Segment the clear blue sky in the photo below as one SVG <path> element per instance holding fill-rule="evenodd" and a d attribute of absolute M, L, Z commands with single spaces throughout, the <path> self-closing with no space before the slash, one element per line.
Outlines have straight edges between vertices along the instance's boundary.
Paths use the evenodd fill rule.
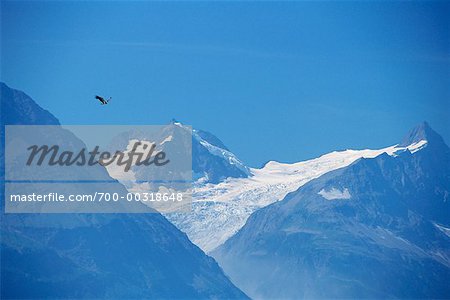
<path fill-rule="evenodd" d="M 107 2 L 89 1 L 67 2 L 13 2 L 1 1 L 1 80 L 12 87 L 22 89 L 66 124 L 165 124 L 173 118 L 215 134 L 248 165 L 257 166 L 268 160 L 291 162 L 313 157 L 336 149 L 378 147 L 394 144 L 415 124 L 426 119 L 450 143 L 450 4 L 427 2 L 259 2 Z M 96 94 L 114 97 L 110 106 L 100 106 L 92 97 Z"/>

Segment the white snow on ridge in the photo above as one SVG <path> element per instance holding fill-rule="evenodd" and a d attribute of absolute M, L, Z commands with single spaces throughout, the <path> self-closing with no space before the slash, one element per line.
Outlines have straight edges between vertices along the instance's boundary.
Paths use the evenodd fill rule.
<path fill-rule="evenodd" d="M 193 133 L 194 137 L 213 155 L 225 158 L 231 165 L 234 165 L 242 171 L 248 175 L 250 175 L 249 169 L 231 152 L 219 147 L 213 145 L 208 142 L 200 137 L 194 129 Z"/>
<path fill-rule="evenodd" d="M 426 146 L 427 141 L 421 141 L 406 147 L 393 146 L 377 150 L 355 150 L 335 151 L 315 159 L 289 164 L 272 161 L 268 163 L 261 169 L 250 169 L 253 176 L 246 178 L 230 178 L 218 184 L 204 183 L 198 182 L 193 188 L 193 213 L 165 214 L 168 219 L 188 235 L 192 242 L 207 252 L 214 250 L 232 236 L 244 225 L 251 213 L 258 209 L 283 199 L 287 194 L 296 190 L 309 181 L 333 170 L 347 166 L 360 158 L 372 158 L 384 153 L 395 156 L 400 152 L 408 150 L 412 152 L 418 151 Z M 342 196 L 350 196 L 349 192 L 344 190 Z"/>
<path fill-rule="evenodd" d="M 422 140 L 416 143 L 412 144 L 406 148 L 412 153 L 414 153 L 426 147 L 427 143 L 427 141 L 426 140 Z"/>
<path fill-rule="evenodd" d="M 450 237 L 450 228 L 445 227 L 441 225 L 434 223 L 435 227 L 442 231 L 445 234 L 449 237 Z"/>
<path fill-rule="evenodd" d="M 167 137 L 159 144 L 161 145 L 165 144 L 164 143 L 172 141 L 173 137 L 172 135 L 171 135 Z"/>

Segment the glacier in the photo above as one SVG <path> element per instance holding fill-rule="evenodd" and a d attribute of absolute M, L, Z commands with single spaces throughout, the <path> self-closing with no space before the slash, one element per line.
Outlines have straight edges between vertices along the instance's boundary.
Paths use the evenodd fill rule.
<path fill-rule="evenodd" d="M 193 161 L 199 161 L 204 160 L 211 161 L 211 157 L 227 163 L 248 176 L 244 177 L 240 176 L 233 177 L 229 175 L 217 182 L 209 180 L 207 171 L 197 171 L 200 175 L 193 184 L 192 195 L 193 200 L 191 212 L 169 213 L 163 213 L 166 218 L 182 231 L 186 233 L 191 241 L 207 253 L 212 251 L 225 242 L 243 227 L 248 218 L 254 211 L 280 200 L 306 183 L 326 173 L 349 165 L 361 158 L 372 158 L 384 153 L 393 156 L 405 151 L 415 152 L 427 146 L 427 140 L 415 141 L 409 145 L 405 146 L 399 144 L 380 149 L 373 149 L 334 151 L 314 159 L 289 164 L 274 161 L 270 161 L 261 168 L 250 168 L 246 166 L 214 136 L 210 134 L 206 136 L 204 131 L 193 129 L 193 139 L 202 149 L 208 151 L 208 155 L 202 154 L 203 158 L 193 157 Z M 131 191 L 141 191 L 146 189 L 146 182 L 129 184 L 129 180 L 135 176 L 130 172 L 121 174 L 120 170 L 109 168 L 110 176 L 120 181 Z M 159 145 L 170 142 L 172 136 L 168 135 Z M 182 127 L 182 123 L 176 121 L 175 125 Z M 129 143 L 137 141 L 133 138 Z"/>
<path fill-rule="evenodd" d="M 412 153 L 424 148 L 427 144 L 425 139 L 405 147 L 397 145 L 375 150 L 370 149 L 356 150 L 334 151 L 316 158 L 291 164 L 272 161 L 268 162 L 260 169 L 250 168 L 251 176 L 247 178 L 229 178 L 219 183 L 204 183 L 200 180 L 194 184 L 193 193 L 193 204 L 191 213 L 173 213 L 165 215 L 174 225 L 187 234 L 191 241 L 207 253 L 212 251 L 225 242 L 244 226 L 249 216 L 256 210 L 281 200 L 288 194 L 295 191 L 308 182 L 326 173 L 349 165 L 361 158 L 373 158 L 385 152 L 391 156 L 396 156 L 399 152 L 408 151 Z"/>

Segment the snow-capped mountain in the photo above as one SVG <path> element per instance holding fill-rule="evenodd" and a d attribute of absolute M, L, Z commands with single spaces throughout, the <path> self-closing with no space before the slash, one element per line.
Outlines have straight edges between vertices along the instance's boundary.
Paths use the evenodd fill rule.
<path fill-rule="evenodd" d="M 192 140 L 191 145 L 187 145 L 192 149 L 192 177 L 197 181 L 204 183 L 218 183 L 228 178 L 245 178 L 251 175 L 250 169 L 246 166 L 216 137 L 208 132 L 191 128 L 176 121 L 172 121 L 171 123 L 161 129 L 157 136 L 152 135 L 150 138 L 143 130 L 135 129 L 125 132 L 113 139 L 110 145 L 111 149 L 121 149 L 125 152 L 131 149 L 134 143 L 137 141 L 150 145 L 155 144 L 158 150 L 166 149 L 172 145 L 174 140 L 179 141 L 181 135 L 192 135 Z M 135 179 L 143 181 L 150 179 L 145 172 L 145 168 L 133 168 L 134 170 L 126 173 L 116 169 L 112 166 L 107 169 L 113 177 L 126 183 L 126 180 Z M 140 186 L 134 186 L 133 188 L 139 190 Z M 179 147 L 183 145 L 177 144 L 172 147 Z"/>
<path fill-rule="evenodd" d="M 235 234 L 245 223 L 247 219 L 254 211 L 284 198 L 287 194 L 296 190 L 305 183 L 326 173 L 349 165 L 360 158 L 372 158 L 384 153 L 395 156 L 404 151 L 416 152 L 426 147 L 427 143 L 425 139 L 410 140 L 410 144 L 406 139 L 400 144 L 381 149 L 373 150 L 368 149 L 358 150 L 335 151 L 318 158 L 292 164 L 288 164 L 270 161 L 261 169 L 247 167 L 216 137 L 210 133 L 196 129 L 192 129 L 192 160 L 196 181 L 194 179 L 192 212 L 170 213 L 165 213 L 166 217 L 181 230 L 186 233 L 192 241 L 206 252 L 210 252 Z M 131 191 L 141 191 L 148 187 L 145 182 L 135 183 L 131 186 L 127 186 L 127 181 L 137 176 L 132 172 L 115 171 L 112 167 L 107 169 L 111 176 L 121 181 Z M 146 137 L 137 131 L 132 131 L 114 141 L 114 145 L 120 149 L 127 149 L 137 140 L 144 141 Z M 174 133 L 171 129 L 173 125 L 182 128 L 186 126 L 174 120 L 155 142 L 158 146 L 169 143 Z M 145 181 L 145 176 L 139 176 L 138 180 Z"/>
<path fill-rule="evenodd" d="M 5 134 L 4 125 L 26 124 L 31 125 L 55 125 L 52 133 L 64 137 L 65 145 L 78 144 L 83 143 L 76 136 L 59 127 L 59 122 L 53 115 L 39 107 L 32 99 L 25 94 L 0 83 L 1 99 L 1 128 L 0 177 L 1 245 L 1 299 L 72 298 L 92 298 L 141 299 L 156 298 L 161 299 L 188 298 L 192 299 L 201 298 L 248 298 L 239 289 L 235 287 L 212 258 L 206 255 L 196 246 L 185 235 L 158 213 L 142 214 L 74 214 L 38 214 L 33 213 L 5 214 L 5 172 L 4 157 L 5 147 L 3 143 Z M 105 181 L 114 181 L 102 166 L 96 166 L 96 180 Z M 81 194 L 90 192 L 89 183 L 84 183 L 76 191 Z M 114 184 L 115 192 L 126 194 L 125 186 Z"/>
<path fill-rule="evenodd" d="M 418 140 L 406 146 L 397 145 L 377 150 L 354 150 L 336 151 L 322 156 L 318 158 L 292 164 L 288 164 L 270 161 L 261 169 L 250 168 L 251 176 L 246 178 L 228 178 L 218 183 L 206 183 L 199 181 L 194 184 L 192 213 L 165 214 L 167 218 L 188 235 L 193 242 L 207 252 L 211 251 L 223 243 L 232 236 L 242 227 L 253 212 L 272 203 L 283 199 L 287 194 L 296 190 L 301 186 L 311 180 L 333 170 L 347 166 L 360 158 L 372 158 L 384 153 L 394 156 L 403 151 L 415 152 L 427 146 L 426 140 Z"/>
<path fill-rule="evenodd" d="M 389 148 L 369 158 L 362 158 L 343 168 L 329 172 L 305 184 L 282 200 L 254 212 L 241 229 L 221 246 L 211 253 L 237 285 L 253 298 L 315 299 L 322 298 L 450 298 L 450 236 L 450 150 L 441 137 L 424 122 L 413 130 L 397 147 Z M 405 150 L 407 144 L 413 145 Z"/>

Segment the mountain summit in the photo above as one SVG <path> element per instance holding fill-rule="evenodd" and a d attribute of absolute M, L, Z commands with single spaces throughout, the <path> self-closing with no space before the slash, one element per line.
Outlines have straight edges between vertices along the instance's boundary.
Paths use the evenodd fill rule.
<path fill-rule="evenodd" d="M 398 151 L 391 155 L 385 152 L 373 158 L 361 158 L 348 166 L 328 173 L 310 181 L 280 201 L 258 210 L 251 215 L 244 226 L 221 246 L 211 253 L 235 283 L 252 298 L 283 298 L 287 299 L 316 298 L 449 298 L 450 256 L 450 152 L 440 136 L 424 123 L 411 131 L 404 145 L 416 144 L 425 139 L 428 144 L 421 148 L 408 147 L 408 151 Z"/>
<path fill-rule="evenodd" d="M 410 145 L 418 143 L 422 141 L 427 141 L 427 143 L 435 144 L 439 144 L 441 145 L 445 143 L 442 137 L 438 133 L 434 131 L 426 121 L 424 121 L 415 127 L 404 137 L 402 141 L 399 145 L 401 147 L 406 147 Z"/>
<path fill-rule="evenodd" d="M 46 110 L 37 105 L 30 97 L 23 92 L 9 87 L 4 82 L 0 82 L 0 101 L 2 116 L 2 124 L 12 125 L 16 124 L 25 125 L 59 125 L 58 119 Z"/>

